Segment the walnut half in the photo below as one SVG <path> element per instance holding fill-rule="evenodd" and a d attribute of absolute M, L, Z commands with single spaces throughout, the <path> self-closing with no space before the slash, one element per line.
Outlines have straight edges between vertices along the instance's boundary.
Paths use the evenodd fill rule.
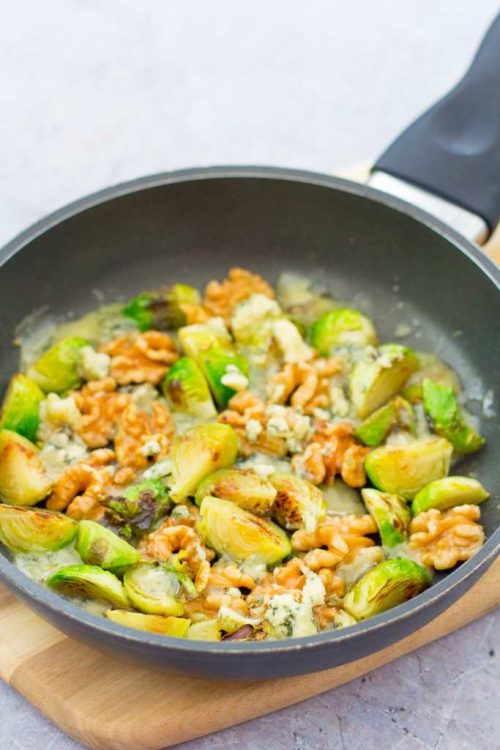
<path fill-rule="evenodd" d="M 432 566 L 438 570 L 453 568 L 458 562 L 468 560 L 482 546 L 484 539 L 484 532 L 482 526 L 476 522 L 480 516 L 480 509 L 475 505 L 461 505 L 444 512 L 434 509 L 419 514 L 411 521 L 409 546 L 417 551 L 421 561 L 424 565 Z"/>

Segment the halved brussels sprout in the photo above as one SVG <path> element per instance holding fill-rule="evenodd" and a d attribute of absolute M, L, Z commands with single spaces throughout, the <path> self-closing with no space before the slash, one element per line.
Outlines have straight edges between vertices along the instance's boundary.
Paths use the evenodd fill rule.
<path fill-rule="evenodd" d="M 181 593 L 181 584 L 178 577 L 169 567 L 159 563 L 148 563 L 144 562 L 133 568 L 129 568 L 125 573 L 123 581 L 125 591 L 134 607 L 142 612 L 149 614 L 168 615 L 178 616 L 183 614 L 184 608 L 182 601 L 178 598 Z"/>
<path fill-rule="evenodd" d="M 82 380 L 79 374 L 79 362 L 81 349 L 89 345 L 88 340 L 78 337 L 69 337 L 58 342 L 46 351 L 29 369 L 28 376 L 39 385 L 44 392 L 62 393 L 80 387 Z"/>
<path fill-rule="evenodd" d="M 201 418 L 208 419 L 216 415 L 216 411 L 207 382 L 200 368 L 195 360 L 189 357 L 183 357 L 172 366 L 165 379 L 162 386 L 163 392 L 173 409 Z"/>
<path fill-rule="evenodd" d="M 358 620 L 363 620 L 381 613 L 398 605 L 414 597 L 430 585 L 432 577 L 426 568 L 409 559 L 390 559 L 381 563 L 364 575 L 353 587 L 344 598 L 343 603 L 344 609 Z"/>
<path fill-rule="evenodd" d="M 466 423 L 463 416 L 455 393 L 451 387 L 440 384 L 425 378 L 422 382 L 423 403 L 424 411 L 430 420 L 433 431 L 437 434 L 447 439 L 452 445 L 455 451 L 460 454 L 466 454 L 476 451 L 485 444 L 485 439 Z"/>
<path fill-rule="evenodd" d="M 231 634 L 235 632 L 246 625 L 255 626 L 259 624 L 259 621 L 255 619 L 247 617 L 227 606 L 220 606 L 217 618 L 218 623 L 221 629 L 227 633 Z"/>
<path fill-rule="evenodd" d="M 312 325 L 311 334 L 311 343 L 321 356 L 329 356 L 335 347 L 344 346 L 357 346 L 361 347 L 377 344 L 378 339 L 376 330 L 371 320 L 357 310 L 341 308 L 326 313 Z"/>
<path fill-rule="evenodd" d="M 134 320 L 139 330 L 144 331 L 151 329 L 162 330 L 175 330 L 187 324 L 187 315 L 182 305 L 192 306 L 201 304 L 201 298 L 199 292 L 193 287 L 182 284 L 176 284 L 171 287 L 141 294 L 130 301 L 123 310 L 124 315 Z"/>
<path fill-rule="evenodd" d="M 210 496 L 206 496 L 201 503 L 200 512 L 199 530 L 208 546 L 212 547 L 218 554 L 239 562 L 251 560 L 257 563 L 264 563 L 269 566 L 275 565 L 291 553 L 291 545 L 287 535 L 283 530 L 269 520 L 259 517 L 240 507 L 233 502 Z"/>
<path fill-rule="evenodd" d="M 199 506 L 205 496 L 210 495 L 232 501 L 241 507 L 260 515 L 264 515 L 270 511 L 277 494 L 277 491 L 269 481 L 261 477 L 251 469 L 221 469 L 207 476 L 198 487 L 195 497 L 196 504 Z"/>
<path fill-rule="evenodd" d="M 289 473 L 274 473 L 269 480 L 277 491 L 277 495 L 273 507 L 273 518 L 283 527 L 289 530 L 304 528 L 309 532 L 313 532 L 318 523 L 325 517 L 327 508 L 326 501 L 321 491 L 314 485 L 308 481 L 296 475 Z"/>
<path fill-rule="evenodd" d="M 402 496 L 407 499 L 411 499 L 430 482 L 444 477 L 448 474 L 452 451 L 452 447 L 448 440 L 436 437 L 417 440 L 407 445 L 388 445 L 377 448 L 366 457 L 364 465 L 368 476 L 375 487 L 385 492 Z"/>
<path fill-rule="evenodd" d="M 220 640 L 221 634 L 221 627 L 216 619 L 211 619 L 192 623 L 187 632 L 186 638 L 190 640 L 215 641 Z"/>
<path fill-rule="evenodd" d="M 358 362 L 354 367 L 350 377 L 350 395 L 358 417 L 364 419 L 374 411 L 397 394 L 401 389 L 409 377 L 418 368 L 418 360 L 413 350 L 398 344 L 387 344 L 381 346 L 375 359 L 365 359 Z"/>
<path fill-rule="evenodd" d="M 167 512 L 172 503 L 167 490 L 160 478 L 144 480 L 136 484 L 128 486 L 120 496 L 110 497 L 105 501 L 107 521 L 111 527 L 119 530 L 120 536 L 129 539 L 135 536 L 139 537 L 152 529 Z"/>
<path fill-rule="evenodd" d="M 424 352 L 416 352 L 419 363 L 419 367 L 409 378 L 402 393 L 402 395 L 412 403 L 417 403 L 422 401 L 422 381 L 426 378 L 445 386 L 451 387 L 456 394 L 460 393 L 461 389 L 461 384 L 458 377 L 452 368 L 435 355 Z"/>
<path fill-rule="evenodd" d="M 0 429 L 7 429 L 18 433 L 31 441 L 35 441 L 39 423 L 39 407 L 44 398 L 44 394 L 34 381 L 19 372 L 11 378 L 3 403 L 0 414 Z"/>
<path fill-rule="evenodd" d="M 77 533 L 76 546 L 77 551 L 84 562 L 90 564 L 97 565 L 104 569 L 114 572 L 119 572 L 128 566 L 136 564 L 140 558 L 139 552 L 133 547 L 110 530 L 93 521 L 83 519 L 79 524 Z"/>
<path fill-rule="evenodd" d="M 156 634 L 184 638 L 191 624 L 191 620 L 184 618 L 140 613 L 117 609 L 112 609 L 105 612 L 106 617 L 117 624 Z"/>
<path fill-rule="evenodd" d="M 27 506 L 33 505 L 45 498 L 51 491 L 52 484 L 38 455 L 38 448 L 27 439 L 15 432 L 5 429 L 0 431 L 0 500 L 8 504 Z"/>
<path fill-rule="evenodd" d="M 415 428 L 415 418 L 412 406 L 409 402 L 400 397 L 397 397 L 387 404 L 381 407 L 374 412 L 361 423 L 355 432 L 356 437 L 366 445 L 372 447 L 376 447 L 382 443 L 394 426 L 398 425 L 402 428 L 407 430 L 413 432 Z"/>
<path fill-rule="evenodd" d="M 43 509 L 37 509 L 0 504 L 0 541 L 13 552 L 35 554 L 59 550 L 71 542 L 75 536 L 78 525 L 76 521 L 64 514 Z"/>
<path fill-rule="evenodd" d="M 444 511 L 456 506 L 467 504 L 479 504 L 489 497 L 488 491 L 476 480 L 468 477 L 450 476 L 445 478 L 432 482 L 422 489 L 414 498 L 411 506 L 413 516 L 433 508 Z"/>
<path fill-rule="evenodd" d="M 118 608 L 128 608 L 130 604 L 122 583 L 115 575 L 108 571 L 103 570 L 98 566 L 82 564 L 67 566 L 59 569 L 50 575 L 46 580 L 46 584 L 51 588 L 65 595 L 106 601 Z"/>
<path fill-rule="evenodd" d="M 217 404 L 222 408 L 226 407 L 229 400 L 235 394 L 237 389 L 231 387 L 223 382 L 231 372 L 245 378 L 248 374 L 248 365 L 244 358 L 236 352 L 226 329 L 212 322 L 207 324 L 197 324 L 184 327 L 179 330 L 179 340 L 184 352 L 196 361 L 207 381 Z"/>
<path fill-rule="evenodd" d="M 362 501 L 359 489 L 351 487 L 338 477 L 336 477 L 332 486 L 322 485 L 320 488 L 325 498 L 327 509 L 327 514 L 332 515 L 365 515 L 366 511 L 365 507 Z"/>
<path fill-rule="evenodd" d="M 238 441 L 237 436 L 233 429 L 228 425 L 212 423 L 193 426 L 175 440 L 171 452 L 171 456 L 173 468 L 173 483 L 171 487 L 171 497 L 176 502 L 194 494 L 202 479 L 217 469 L 228 467 L 235 462 L 238 451 Z"/>
<path fill-rule="evenodd" d="M 364 503 L 377 524 L 382 542 L 385 547 L 391 548 L 405 541 L 408 536 L 409 526 L 411 519 L 411 514 L 407 504 L 403 498 L 393 494 L 381 492 L 374 489 L 366 488 L 361 491 Z"/>
<path fill-rule="evenodd" d="M 307 329 L 323 315 L 339 306 L 337 302 L 327 295 L 314 290 L 311 280 L 305 278 L 292 273 L 284 273 L 279 277 L 276 288 L 278 302 L 294 322 Z"/>
<path fill-rule="evenodd" d="M 232 315 L 231 324 L 232 333 L 237 342 L 246 346 L 258 347 L 260 349 L 267 349 L 272 339 L 272 326 L 274 322 L 284 318 L 284 313 L 276 301 L 263 294 L 254 294 L 237 305 Z"/>

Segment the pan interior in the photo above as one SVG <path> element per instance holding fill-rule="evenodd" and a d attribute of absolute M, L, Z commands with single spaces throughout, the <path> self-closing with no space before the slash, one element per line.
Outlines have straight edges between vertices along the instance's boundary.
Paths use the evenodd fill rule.
<path fill-rule="evenodd" d="M 17 366 L 18 355 L 12 344 L 15 327 L 28 314 L 45 307 L 54 315 L 77 316 L 97 306 L 96 290 L 108 301 L 123 300 L 142 290 L 177 281 L 203 286 L 210 278 L 222 278 L 231 265 L 247 267 L 274 282 L 282 271 L 296 272 L 321 282 L 333 295 L 373 317 L 383 341 L 392 341 L 401 323 L 411 330 L 404 340 L 417 349 L 434 352 L 457 369 L 469 396 L 471 410 L 479 414 L 486 399 L 488 417 L 482 417 L 482 431 L 488 442 L 486 449 L 462 462 L 460 471 L 477 476 L 498 498 L 500 467 L 495 458 L 495 412 L 498 408 L 500 343 L 497 330 L 500 311 L 498 292 L 493 282 L 447 240 L 410 216 L 361 195 L 308 182 L 259 176 L 245 177 L 233 176 L 222 179 L 215 177 L 156 186 L 105 201 L 68 218 L 37 237 L 6 263 L 0 274 L 1 323 L 0 332 L 1 388 Z M 499 508 L 494 498 L 483 506 L 482 518 L 488 536 L 498 527 Z"/>

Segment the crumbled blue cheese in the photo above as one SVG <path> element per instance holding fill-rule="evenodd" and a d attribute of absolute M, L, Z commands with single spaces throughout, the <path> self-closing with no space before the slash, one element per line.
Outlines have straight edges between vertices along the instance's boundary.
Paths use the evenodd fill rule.
<path fill-rule="evenodd" d="M 137 406 L 139 408 L 149 410 L 154 401 L 158 400 L 159 396 L 158 390 L 150 383 L 146 383 L 133 387 L 130 391 L 131 398 Z"/>
<path fill-rule="evenodd" d="M 262 294 L 254 294 L 237 305 L 232 316 L 231 325 L 234 337 L 239 343 L 257 345 L 264 347 L 268 345 L 272 335 L 272 323 L 282 317 L 283 313 L 277 302 Z"/>
<path fill-rule="evenodd" d="M 350 406 L 343 389 L 339 384 L 332 383 L 329 390 L 330 402 L 331 408 L 334 414 L 340 417 L 344 417 L 348 414 Z"/>
<path fill-rule="evenodd" d="M 290 462 L 286 460 L 282 460 L 266 455 L 259 453 L 254 453 L 252 456 L 238 463 L 238 468 L 251 469 L 257 473 L 261 478 L 266 479 L 273 474 L 279 472 L 290 472 L 291 469 Z"/>
<path fill-rule="evenodd" d="M 82 459 L 88 455 L 88 449 L 86 445 L 80 437 L 72 432 L 67 428 L 62 429 L 51 432 L 38 455 L 42 462 L 51 480 L 57 479 L 62 473 L 67 466 Z"/>
<path fill-rule="evenodd" d="M 163 477 L 172 474 L 173 468 L 171 459 L 167 458 L 163 460 L 158 462 L 144 471 L 142 475 L 144 479 L 154 479 Z"/>
<path fill-rule="evenodd" d="M 109 375 L 111 360 L 110 356 L 105 353 L 99 353 L 90 345 L 82 348 L 80 352 L 78 371 L 80 376 L 87 381 L 101 380 L 105 378 Z"/>
<path fill-rule="evenodd" d="M 240 371 L 238 367 L 232 364 L 226 366 L 225 374 L 221 378 L 221 384 L 238 392 L 244 390 L 248 387 L 248 378 Z"/>
<path fill-rule="evenodd" d="M 361 577 L 376 565 L 384 560 L 385 556 L 382 547 L 376 546 L 360 548 L 352 560 L 346 563 L 342 563 L 337 566 L 336 573 L 343 579 L 345 586 L 347 592 Z"/>
<path fill-rule="evenodd" d="M 297 327 L 290 320 L 284 319 L 273 322 L 272 329 L 273 335 L 282 354 L 285 362 L 290 363 L 308 361 L 314 357 L 314 350 L 305 343 Z"/>
<path fill-rule="evenodd" d="M 253 419 L 249 419 L 245 426 L 246 436 L 250 442 L 256 442 L 263 430 L 261 423 L 257 420 Z"/>
<path fill-rule="evenodd" d="M 153 436 L 146 441 L 141 447 L 139 451 L 143 456 L 148 457 L 156 455 L 161 452 L 161 447 L 158 439 Z"/>
<path fill-rule="evenodd" d="M 48 440 L 52 432 L 59 429 L 64 426 L 74 429 L 78 428 L 81 422 L 81 414 L 77 407 L 74 396 L 69 396 L 62 398 L 54 393 L 49 393 L 46 398 L 40 405 L 40 424 L 38 432 L 38 439 L 43 441 Z"/>
<path fill-rule="evenodd" d="M 265 619 L 269 627 L 269 637 L 276 639 L 283 639 L 289 637 L 298 637 L 316 634 L 318 630 L 314 620 L 311 603 L 299 601 L 297 593 L 277 594 L 270 598 L 266 612 Z"/>

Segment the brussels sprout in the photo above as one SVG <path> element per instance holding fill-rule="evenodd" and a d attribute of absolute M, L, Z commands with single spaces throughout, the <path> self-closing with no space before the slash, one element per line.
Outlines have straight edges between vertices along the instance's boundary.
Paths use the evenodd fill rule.
<path fill-rule="evenodd" d="M 154 527 L 161 518 L 165 516 L 172 503 L 167 490 L 161 479 L 146 479 L 136 484 L 128 486 L 120 496 L 109 497 L 105 502 L 107 512 L 106 516 L 110 526 L 119 529 L 120 535 L 129 538 L 136 536 L 140 537 Z"/>
<path fill-rule="evenodd" d="M 136 564 L 140 558 L 139 552 L 133 547 L 110 530 L 93 521 L 83 519 L 79 524 L 77 533 L 76 548 L 80 556 L 85 563 L 96 565 L 113 572 L 119 572 L 128 566 Z"/>
<path fill-rule="evenodd" d="M 424 411 L 430 420 L 433 431 L 437 434 L 447 439 L 452 445 L 457 454 L 466 454 L 476 451 L 485 444 L 485 439 L 466 423 L 461 412 L 456 395 L 451 387 L 442 385 L 428 379 L 423 379 L 422 386 Z"/>
<path fill-rule="evenodd" d="M 196 504 L 199 506 L 205 496 L 210 495 L 232 501 L 241 507 L 260 515 L 264 515 L 270 511 L 277 494 L 277 491 L 270 482 L 260 476 L 251 469 L 221 469 L 207 476 L 198 487 L 195 497 Z"/>
<path fill-rule="evenodd" d="M 123 310 L 123 314 L 133 320 L 141 332 L 152 328 L 158 330 L 175 330 L 187 324 L 187 316 L 183 306 L 200 305 L 201 298 L 197 290 L 190 286 L 182 284 L 176 284 L 168 288 L 141 294 L 130 301 Z"/>
<path fill-rule="evenodd" d="M 28 372 L 29 377 L 38 384 L 43 391 L 48 392 L 62 393 L 79 387 L 82 382 L 78 369 L 81 349 L 89 344 L 88 340 L 77 337 L 68 337 L 55 344 L 42 355 L 30 368 Z"/>
<path fill-rule="evenodd" d="M 38 450 L 35 445 L 25 438 L 15 432 L 5 429 L 0 431 L 0 500 L 6 503 L 25 506 L 33 505 L 43 499 L 50 493 L 52 485 L 46 473 L 44 465 L 38 456 Z"/>
<path fill-rule="evenodd" d="M 284 273 L 279 278 L 276 286 L 277 298 L 279 303 L 295 324 L 303 326 L 306 330 L 323 315 L 339 306 L 331 297 L 314 290 L 311 280 L 291 273 Z"/>
<path fill-rule="evenodd" d="M 208 620 L 192 623 L 187 633 L 186 638 L 191 640 L 214 641 L 220 640 L 221 632 L 221 627 L 216 619 Z"/>
<path fill-rule="evenodd" d="M 377 448 L 366 457 L 364 465 L 368 476 L 375 487 L 385 492 L 402 496 L 407 499 L 413 498 L 421 489 L 434 480 L 443 478 L 448 474 L 452 450 L 451 444 L 446 439 L 434 437 L 417 440 L 407 445 L 388 445 Z"/>
<path fill-rule="evenodd" d="M 465 504 L 479 504 L 489 497 L 488 491 L 476 480 L 468 477 L 450 476 L 432 482 L 418 492 L 413 500 L 411 508 L 413 515 L 435 508 L 441 511 L 445 511 L 453 507 Z"/>
<path fill-rule="evenodd" d="M 0 541 L 13 552 L 35 554 L 59 550 L 71 542 L 75 536 L 77 529 L 77 522 L 64 514 L 43 509 L 37 509 L 0 504 Z"/>
<path fill-rule="evenodd" d="M 382 443 L 394 426 L 398 425 L 403 428 L 413 432 L 415 428 L 415 419 L 413 409 L 410 403 L 401 397 L 397 397 L 387 404 L 379 408 L 364 420 L 355 432 L 356 437 L 366 445 L 372 447 L 376 447 Z"/>
<path fill-rule="evenodd" d="M 46 580 L 46 584 L 51 588 L 65 595 L 106 601 L 118 608 L 129 608 L 130 603 L 120 580 L 111 572 L 103 570 L 98 566 L 82 564 L 67 566 L 59 569 L 50 575 Z"/>
<path fill-rule="evenodd" d="M 194 426 L 175 440 L 171 452 L 171 456 L 173 468 L 173 483 L 171 487 L 171 496 L 175 503 L 194 493 L 203 478 L 217 469 L 228 467 L 235 462 L 238 451 L 238 441 L 237 436 L 233 429 L 228 425 L 213 423 L 209 423 Z"/>
<path fill-rule="evenodd" d="M 36 438 L 39 422 L 39 406 L 45 395 L 34 381 L 22 374 L 18 373 L 12 377 L 5 396 L 0 415 L 0 429 L 6 429 L 16 432 L 33 442 Z"/>
<path fill-rule="evenodd" d="M 461 389 L 461 385 L 457 375 L 451 367 L 446 364 L 435 355 L 423 352 L 416 352 L 419 363 L 419 367 L 409 378 L 402 393 L 402 395 L 412 403 L 417 403 L 422 401 L 422 381 L 426 378 L 445 386 L 451 387 L 456 394 L 460 393 Z"/>
<path fill-rule="evenodd" d="M 200 368 L 194 359 L 187 357 L 183 357 L 172 366 L 163 383 L 162 388 L 163 392 L 173 409 L 204 419 L 208 419 L 216 415 L 216 411 L 207 382 Z"/>
<path fill-rule="evenodd" d="M 335 347 L 344 346 L 357 346 L 362 347 L 370 345 L 376 345 L 378 339 L 376 330 L 371 320 L 358 311 L 346 308 L 340 308 L 327 313 L 314 323 L 311 330 L 311 343 L 321 356 L 329 356 Z"/>
<path fill-rule="evenodd" d="M 105 614 L 108 619 L 117 624 L 136 629 L 160 635 L 179 637 L 184 638 L 192 622 L 188 619 L 177 617 L 146 614 L 117 609 L 107 610 Z"/>
<path fill-rule="evenodd" d="M 289 473 L 275 473 L 270 477 L 270 481 L 277 491 L 277 495 L 273 507 L 273 518 L 283 527 L 289 530 L 304 528 L 309 532 L 314 531 L 319 521 L 323 519 L 326 514 L 327 505 L 322 492 L 314 485 L 308 481 L 296 475 Z"/>
<path fill-rule="evenodd" d="M 232 373 L 237 375 L 245 381 L 248 374 L 248 365 L 244 358 L 236 352 L 226 329 L 213 323 L 190 325 L 179 330 L 179 340 L 183 350 L 188 356 L 196 360 L 206 379 L 216 402 L 220 407 L 225 408 L 231 397 L 236 393 L 237 389 L 227 384 L 227 375 Z"/>
<path fill-rule="evenodd" d="M 387 344 L 380 347 L 374 360 L 367 359 L 359 361 L 354 367 L 350 377 L 350 392 L 352 401 L 358 417 L 364 419 L 370 414 L 398 393 L 408 378 L 418 367 L 418 361 L 414 352 L 409 348 L 396 344 Z"/>
<path fill-rule="evenodd" d="M 217 620 L 221 629 L 227 633 L 231 634 L 235 632 L 246 625 L 255 626 L 259 624 L 259 621 L 255 619 L 246 617 L 240 613 L 226 606 L 221 606 L 218 613 Z"/>
<path fill-rule="evenodd" d="M 269 566 L 275 565 L 291 553 L 291 544 L 285 532 L 269 520 L 259 517 L 240 507 L 233 502 L 210 496 L 206 496 L 201 503 L 200 512 L 199 530 L 208 546 L 212 547 L 220 555 L 241 562 L 251 560 L 257 563 L 264 563 Z"/>
<path fill-rule="evenodd" d="M 181 591 L 181 584 L 178 577 L 169 567 L 162 564 L 144 562 L 133 568 L 129 568 L 125 573 L 123 582 L 125 591 L 134 607 L 147 614 L 172 615 L 177 616 L 182 615 L 184 608 L 183 603 L 179 599 Z"/>
<path fill-rule="evenodd" d="M 432 577 L 426 568 L 409 559 L 390 559 L 381 563 L 364 575 L 353 587 L 344 598 L 343 603 L 344 609 L 358 620 L 363 620 L 388 610 L 414 597 L 430 585 Z"/>
<path fill-rule="evenodd" d="M 325 499 L 327 507 L 327 514 L 332 515 L 366 515 L 366 509 L 362 501 L 359 490 L 348 485 L 340 478 L 336 477 L 332 486 L 328 486 L 324 485 L 320 487 Z"/>
<path fill-rule="evenodd" d="M 411 513 L 405 500 L 398 496 L 372 489 L 366 488 L 361 491 L 364 503 L 377 524 L 382 542 L 385 547 L 391 548 L 405 541 L 408 535 L 409 526 L 411 519 Z"/>

